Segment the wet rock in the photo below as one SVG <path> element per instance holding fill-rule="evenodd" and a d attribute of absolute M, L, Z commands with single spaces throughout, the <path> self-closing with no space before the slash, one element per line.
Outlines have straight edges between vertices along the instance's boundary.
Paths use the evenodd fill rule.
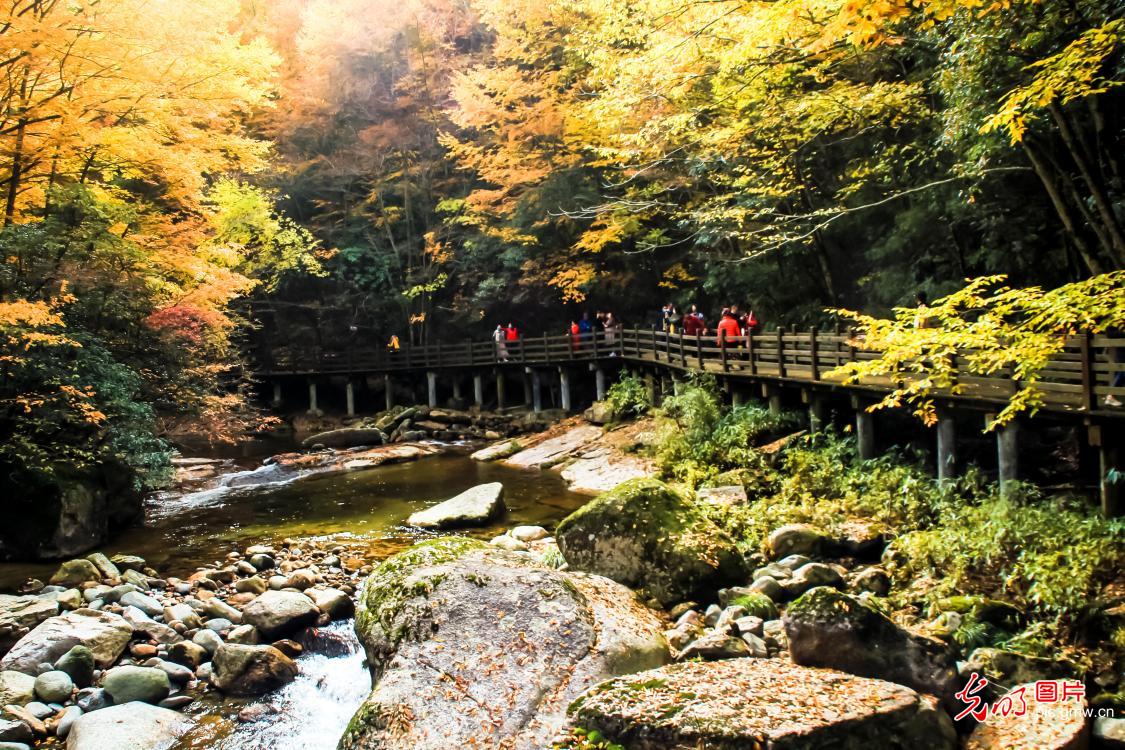
<path fill-rule="evenodd" d="M 90 561 L 86 559 L 74 559 L 62 563 L 57 571 L 51 578 L 49 582 L 54 585 L 69 587 L 77 586 L 88 581 L 96 581 L 100 579 L 101 574 L 96 566 Z"/>
<path fill-rule="evenodd" d="M 213 618 L 223 618 L 237 624 L 242 623 L 242 613 L 237 609 L 216 596 L 204 602 L 203 609 L 203 613 Z"/>
<path fill-rule="evenodd" d="M 58 614 L 60 606 L 53 597 L 0 595 L 0 655 L 5 654 L 21 637 L 47 619 Z"/>
<path fill-rule="evenodd" d="M 950 718 L 910 688 L 832 671 L 806 668 L 776 659 L 732 659 L 711 663 L 682 663 L 606 681 L 575 702 L 570 710 L 572 724 L 601 732 L 608 740 L 628 747 L 668 750 L 691 747 L 726 748 L 925 748 L 929 750 L 953 750 L 957 743 Z"/>
<path fill-rule="evenodd" d="M 239 722 L 246 723 L 252 723 L 266 719 L 277 714 L 278 710 L 273 706 L 263 703 L 257 703 L 245 707 L 239 713 L 237 717 Z"/>
<path fill-rule="evenodd" d="M 503 499 L 503 484 L 496 482 L 476 486 L 446 501 L 411 515 L 407 520 L 410 525 L 426 528 L 443 529 L 485 524 L 503 515 L 506 511 Z"/>
<path fill-rule="evenodd" d="M 904 629 L 859 599 L 826 587 L 813 589 L 791 604 L 784 615 L 783 621 L 793 662 L 801 665 L 827 667 L 866 677 L 890 680 L 938 697 L 954 706 L 953 694 L 959 689 L 954 653 L 948 645 L 936 639 Z"/>
<path fill-rule="evenodd" d="M 69 674 L 59 670 L 51 670 L 40 675 L 35 679 L 34 688 L 35 695 L 41 700 L 47 703 L 63 703 L 70 699 L 75 686 Z"/>
<path fill-rule="evenodd" d="M 300 569 L 292 572 L 287 578 L 285 588 L 293 588 L 302 591 L 311 587 L 316 584 L 316 576 L 310 571 L 306 569 Z"/>
<path fill-rule="evenodd" d="M 276 566 L 276 561 L 270 554 L 264 553 L 259 553 L 251 556 L 249 562 L 259 571 L 271 569 Z"/>
<path fill-rule="evenodd" d="M 345 619 L 354 615 L 355 611 L 355 606 L 351 597 L 337 589 L 330 588 L 326 589 L 314 589 L 306 592 L 312 599 L 317 608 L 323 613 L 328 615 L 332 620 Z"/>
<path fill-rule="evenodd" d="M 0 662 L 0 670 L 12 669 L 32 673 L 40 663 L 52 663 L 76 645 L 85 645 L 92 651 L 97 665 L 104 668 L 113 664 L 129 642 L 134 630 L 125 619 L 115 614 L 85 609 L 80 609 L 47 619 L 18 642 Z"/>
<path fill-rule="evenodd" d="M 158 703 L 169 695 L 171 688 L 169 677 L 163 670 L 148 667 L 128 666 L 119 666 L 107 671 L 101 685 L 117 705 L 137 701 L 153 704 Z"/>
<path fill-rule="evenodd" d="M 0 672 L 0 707 L 11 704 L 16 705 L 25 705 L 34 699 L 35 677 L 21 672 L 8 670 Z"/>
<path fill-rule="evenodd" d="M 236 581 L 234 587 L 237 592 L 247 592 L 255 594 L 261 594 L 268 590 L 269 587 L 267 581 L 259 576 L 253 575 Z"/>
<path fill-rule="evenodd" d="M 120 554 L 111 556 L 111 560 L 121 571 L 126 571 L 130 570 L 141 571 L 147 566 L 145 559 L 139 556 L 123 554 Z"/>
<path fill-rule="evenodd" d="M 771 532 L 768 538 L 768 544 L 772 557 L 776 559 L 795 554 L 814 556 L 819 553 L 827 540 L 827 535 L 819 528 L 806 524 L 790 524 L 778 528 Z"/>
<path fill-rule="evenodd" d="M 193 720 L 178 712 L 138 702 L 106 708 L 92 713 L 86 713 L 75 721 L 67 741 L 67 750 L 166 750 L 193 725 Z"/>
<path fill-rule="evenodd" d="M 82 709 L 77 706 L 68 706 L 63 712 L 56 726 L 56 735 L 61 739 L 65 739 L 69 734 L 72 729 L 74 724 L 84 713 Z"/>
<path fill-rule="evenodd" d="M 516 526 L 510 530 L 509 535 L 513 538 L 525 543 L 532 542 L 547 538 L 550 534 L 546 529 L 540 526 Z"/>
<path fill-rule="evenodd" d="M 206 650 L 209 654 L 213 654 L 222 646 L 223 642 L 220 636 L 212 630 L 208 629 L 204 629 L 197 632 L 193 637 L 192 642 Z"/>
<path fill-rule="evenodd" d="M 713 630 L 693 641 L 677 656 L 681 660 L 700 658 L 706 660 L 726 659 L 752 656 L 750 646 L 741 638 L 720 630 Z"/>
<path fill-rule="evenodd" d="M 1088 745 L 1088 728 L 1084 714 L 1086 703 L 1084 694 L 1078 702 L 1041 704 L 1036 701 L 1036 691 L 1034 683 L 1014 687 L 1006 696 L 1017 708 L 1026 707 L 1026 711 L 1019 715 L 1014 711 L 1005 716 L 1001 713 L 990 715 L 987 722 L 978 724 L 964 745 L 964 750 L 1054 750 L 1084 750 Z"/>
<path fill-rule="evenodd" d="M 665 606 L 691 598 L 709 596 L 717 587 L 745 578 L 745 563 L 733 540 L 709 519 L 698 501 L 684 497 L 658 480 L 640 479 L 627 482 L 604 494 L 569 516 L 559 525 L 556 536 L 562 554 L 572 568 L 602 575 L 633 588 L 643 588 Z"/>
<path fill-rule="evenodd" d="M 169 646 L 168 658 L 177 663 L 193 668 L 197 668 L 210 658 L 210 652 L 203 646 L 191 641 L 183 641 Z"/>
<path fill-rule="evenodd" d="M 294 680 L 298 671 L 295 662 L 276 648 L 264 645 L 254 646 L 248 645 L 226 644 L 215 653 L 212 664 L 211 682 L 220 691 L 234 695 L 260 695 L 276 689 Z"/>
<path fill-rule="evenodd" d="M 105 689 L 92 687 L 79 690 L 75 697 L 75 704 L 87 713 L 94 711 L 100 710 L 109 706 L 111 700 L 104 690 Z"/>
<path fill-rule="evenodd" d="M 156 704 L 160 707 L 175 710 L 181 710 L 185 708 L 195 701 L 194 696 L 184 694 L 172 695 Z"/>
<path fill-rule="evenodd" d="M 306 448 L 317 445 L 329 448 L 348 448 L 366 446 L 380 446 L 387 442 L 387 436 L 382 430 L 373 428 L 343 428 L 315 434 L 302 441 L 302 446 Z"/>
<path fill-rule="evenodd" d="M 227 641 L 228 643 L 244 645 L 256 645 L 261 641 L 257 630 L 253 625 L 245 624 L 235 628 L 228 634 Z"/>
<path fill-rule="evenodd" d="M 271 640 L 292 634 L 317 622 L 319 611 L 311 599 L 303 593 L 280 591 L 267 591 L 245 607 L 242 614 L 243 621 L 256 627 L 265 638 Z"/>
<path fill-rule="evenodd" d="M 507 458 L 523 450 L 523 447 L 519 441 L 515 440 L 509 440 L 500 442 L 479 450 L 471 454 L 470 458 L 477 461 L 487 462 Z M 498 434 L 492 439 L 500 438 Z"/>
<path fill-rule="evenodd" d="M 194 671 L 183 665 L 157 658 L 152 658 L 144 662 L 143 666 L 152 668 L 159 669 L 167 674 L 171 682 L 182 685 L 194 678 Z"/>
<path fill-rule="evenodd" d="M 132 591 L 123 595 L 120 600 L 120 605 L 135 607 L 150 617 L 162 616 L 164 607 L 157 600 L 146 594 L 136 591 Z"/>
<path fill-rule="evenodd" d="M 137 608 L 129 606 L 122 611 L 122 615 L 136 631 L 142 633 L 149 638 L 163 644 L 169 644 L 178 642 L 184 638 L 170 626 L 157 622 Z"/>
<path fill-rule="evenodd" d="M 424 543 L 385 561 L 375 570 L 365 587 L 355 625 L 377 684 L 354 718 L 339 746 L 345 750 L 368 748 L 434 750 L 471 745 L 488 736 L 492 745 L 517 748 L 546 747 L 562 725 L 566 704 L 604 677 L 664 663 L 668 656 L 658 617 L 636 603 L 630 591 L 606 579 L 539 567 L 523 557 L 467 539 L 447 538 Z M 387 716 L 410 716 L 409 722 L 386 722 Z"/>
<path fill-rule="evenodd" d="M 77 645 L 72 648 L 56 661 L 55 669 L 67 674 L 78 687 L 85 687 L 91 685 L 94 679 L 95 659 L 93 652 L 87 647 L 83 645 Z"/>
<path fill-rule="evenodd" d="M 120 577 L 121 573 L 120 569 L 105 555 L 99 552 L 95 552 L 86 557 L 97 569 L 102 579 L 116 579 Z"/>

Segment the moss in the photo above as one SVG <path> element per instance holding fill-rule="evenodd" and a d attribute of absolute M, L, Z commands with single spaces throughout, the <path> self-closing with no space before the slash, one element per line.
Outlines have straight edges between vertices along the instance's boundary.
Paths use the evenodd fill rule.
<path fill-rule="evenodd" d="M 964 615 L 970 615 L 974 620 L 1008 628 L 1018 627 L 1025 615 L 1014 605 L 980 596 L 959 595 L 945 598 L 936 602 L 935 609 L 942 612 L 951 611 Z"/>
<path fill-rule="evenodd" d="M 375 569 L 366 581 L 356 617 L 356 631 L 362 639 L 376 625 L 382 628 L 392 642 L 396 642 L 405 634 L 399 630 L 392 632 L 394 619 L 408 600 L 420 597 L 426 597 L 444 580 L 445 574 L 420 575 L 418 571 L 457 560 L 468 552 L 488 548 L 483 542 L 459 537 L 447 537 L 423 542 L 386 560 Z"/>
<path fill-rule="evenodd" d="M 744 607 L 747 615 L 751 616 L 758 617 L 764 620 L 770 620 L 778 618 L 778 611 L 774 601 L 764 594 L 756 593 L 751 593 L 736 597 L 729 604 Z"/>

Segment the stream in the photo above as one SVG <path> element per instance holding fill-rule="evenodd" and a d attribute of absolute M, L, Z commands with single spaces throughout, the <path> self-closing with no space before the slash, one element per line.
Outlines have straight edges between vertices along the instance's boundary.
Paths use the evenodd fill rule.
<path fill-rule="evenodd" d="M 125 553 L 143 556 L 162 576 L 186 577 L 200 566 L 224 559 L 227 554 L 254 544 L 277 544 L 284 539 L 334 541 L 347 545 L 350 554 L 374 563 L 435 534 L 404 525 L 408 515 L 484 482 L 503 482 L 509 514 L 495 525 L 465 530 L 464 534 L 486 540 L 520 523 L 551 528 L 590 497 L 569 492 L 557 474 L 528 472 L 471 460 L 463 451 L 457 450 L 417 461 L 335 474 L 300 476 L 283 481 L 269 481 L 269 473 L 261 471 L 263 455 L 225 458 L 203 489 L 159 493 L 148 500 L 143 525 L 125 531 L 101 549 L 108 554 Z M 271 694 L 250 700 L 226 699 L 211 691 L 186 710 L 199 722 L 172 750 L 333 750 L 349 720 L 371 688 L 364 660 L 350 620 L 306 632 L 297 681 Z M 46 580 L 58 564 L 0 563 L 0 592 L 9 592 L 30 576 Z M 253 722 L 238 721 L 239 711 L 257 716 Z M 256 481 L 259 474 L 264 482 L 243 487 L 245 481 Z"/>

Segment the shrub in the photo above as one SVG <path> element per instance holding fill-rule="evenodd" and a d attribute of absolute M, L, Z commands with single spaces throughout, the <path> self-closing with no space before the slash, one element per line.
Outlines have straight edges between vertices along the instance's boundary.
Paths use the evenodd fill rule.
<path fill-rule="evenodd" d="M 613 409 L 614 417 L 618 419 L 643 416 L 652 407 L 652 403 L 649 392 L 645 385 L 639 376 L 623 372 L 618 381 L 612 385 L 608 390 L 606 399 Z"/>

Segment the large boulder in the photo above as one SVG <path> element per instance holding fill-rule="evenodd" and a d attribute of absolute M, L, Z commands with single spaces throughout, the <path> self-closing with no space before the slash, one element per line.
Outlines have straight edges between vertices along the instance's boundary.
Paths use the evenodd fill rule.
<path fill-rule="evenodd" d="M 450 499 L 431 507 L 413 514 L 407 519 L 410 525 L 426 528 L 443 529 L 485 524 L 503 515 L 506 511 L 503 499 L 503 484 L 496 482 L 476 486 Z"/>
<path fill-rule="evenodd" d="M 574 726 L 599 731 L 609 740 L 635 750 L 676 750 L 699 747 L 720 750 L 751 748 L 803 749 L 872 747 L 882 750 L 952 750 L 957 746 L 952 720 L 931 701 L 905 686 L 831 671 L 797 666 L 786 660 L 749 658 L 706 663 L 686 662 L 610 680 L 594 688 L 570 707 L 571 720 Z"/>
<path fill-rule="evenodd" d="M 306 448 L 319 445 L 330 448 L 348 448 L 364 446 L 376 446 L 383 445 L 386 441 L 386 435 L 381 429 L 367 428 L 343 428 L 314 434 L 302 441 L 302 446 Z"/>
<path fill-rule="evenodd" d="M 819 587 L 811 590 L 792 603 L 784 614 L 783 621 L 792 660 L 799 665 L 833 668 L 856 675 L 892 681 L 941 698 L 950 706 L 956 705 L 952 696 L 960 689 L 954 651 L 940 640 L 904 629 L 860 599 L 827 587 Z"/>
<path fill-rule="evenodd" d="M 424 542 L 383 562 L 367 581 L 360 600 L 355 628 L 365 649 L 376 686 L 353 719 L 340 745 L 343 750 L 435 750 L 461 746 L 536 748 L 547 747 L 564 722 L 566 707 L 573 699 L 607 677 L 659 666 L 669 658 L 659 617 L 637 603 L 630 591 L 607 579 L 540 567 L 524 557 L 460 537 Z"/>
<path fill-rule="evenodd" d="M 4 654 L 21 638 L 43 621 L 59 613 L 59 603 L 52 597 L 0 595 L 0 655 Z"/>
<path fill-rule="evenodd" d="M 193 725 L 193 720 L 175 711 L 138 702 L 134 702 L 85 713 L 74 723 L 67 738 L 66 750 L 168 750 Z"/>
<path fill-rule="evenodd" d="M 978 724 L 965 743 L 964 750 L 1086 750 L 1089 744 L 1089 735 L 1085 712 L 1087 706 L 1084 694 L 1078 701 L 1039 703 L 1036 699 L 1036 684 L 1030 683 L 1015 687 L 999 700 L 999 705 L 1010 706 L 1015 710 L 991 714 L 985 723 Z M 1061 682 L 1058 686 L 1061 694 Z"/>
<path fill-rule="evenodd" d="M 250 696 L 264 694 L 291 682 L 296 678 L 298 672 L 297 663 L 273 646 L 225 644 L 219 648 L 213 656 L 211 682 L 220 691 L 234 695 Z"/>
<path fill-rule="evenodd" d="M 76 645 L 84 645 L 90 649 L 98 666 L 104 668 L 112 665 L 128 644 L 133 632 L 132 626 L 123 618 L 115 614 L 87 609 L 78 609 L 45 620 L 16 644 L 0 662 L 0 670 L 14 670 L 35 674 L 38 665 L 45 663 L 52 664 Z"/>
<path fill-rule="evenodd" d="M 102 686 L 118 705 L 136 701 L 155 704 L 165 699 L 171 691 L 170 679 L 165 671 L 154 667 L 143 667 L 131 665 L 124 665 L 108 670 L 104 676 Z"/>
<path fill-rule="evenodd" d="M 666 606 L 685 600 L 712 595 L 718 588 L 744 580 L 747 575 L 746 565 L 733 540 L 706 516 L 704 505 L 700 501 L 685 497 L 655 479 L 635 479 L 603 494 L 566 518 L 558 527 L 556 535 L 562 554 L 571 567 L 604 576 L 631 587 L 642 587 Z"/>
<path fill-rule="evenodd" d="M 283 638 L 304 628 L 315 624 L 319 616 L 319 611 L 311 599 L 302 593 L 290 591 L 267 591 L 246 605 L 242 611 L 242 622 L 255 626 L 267 639 Z"/>

